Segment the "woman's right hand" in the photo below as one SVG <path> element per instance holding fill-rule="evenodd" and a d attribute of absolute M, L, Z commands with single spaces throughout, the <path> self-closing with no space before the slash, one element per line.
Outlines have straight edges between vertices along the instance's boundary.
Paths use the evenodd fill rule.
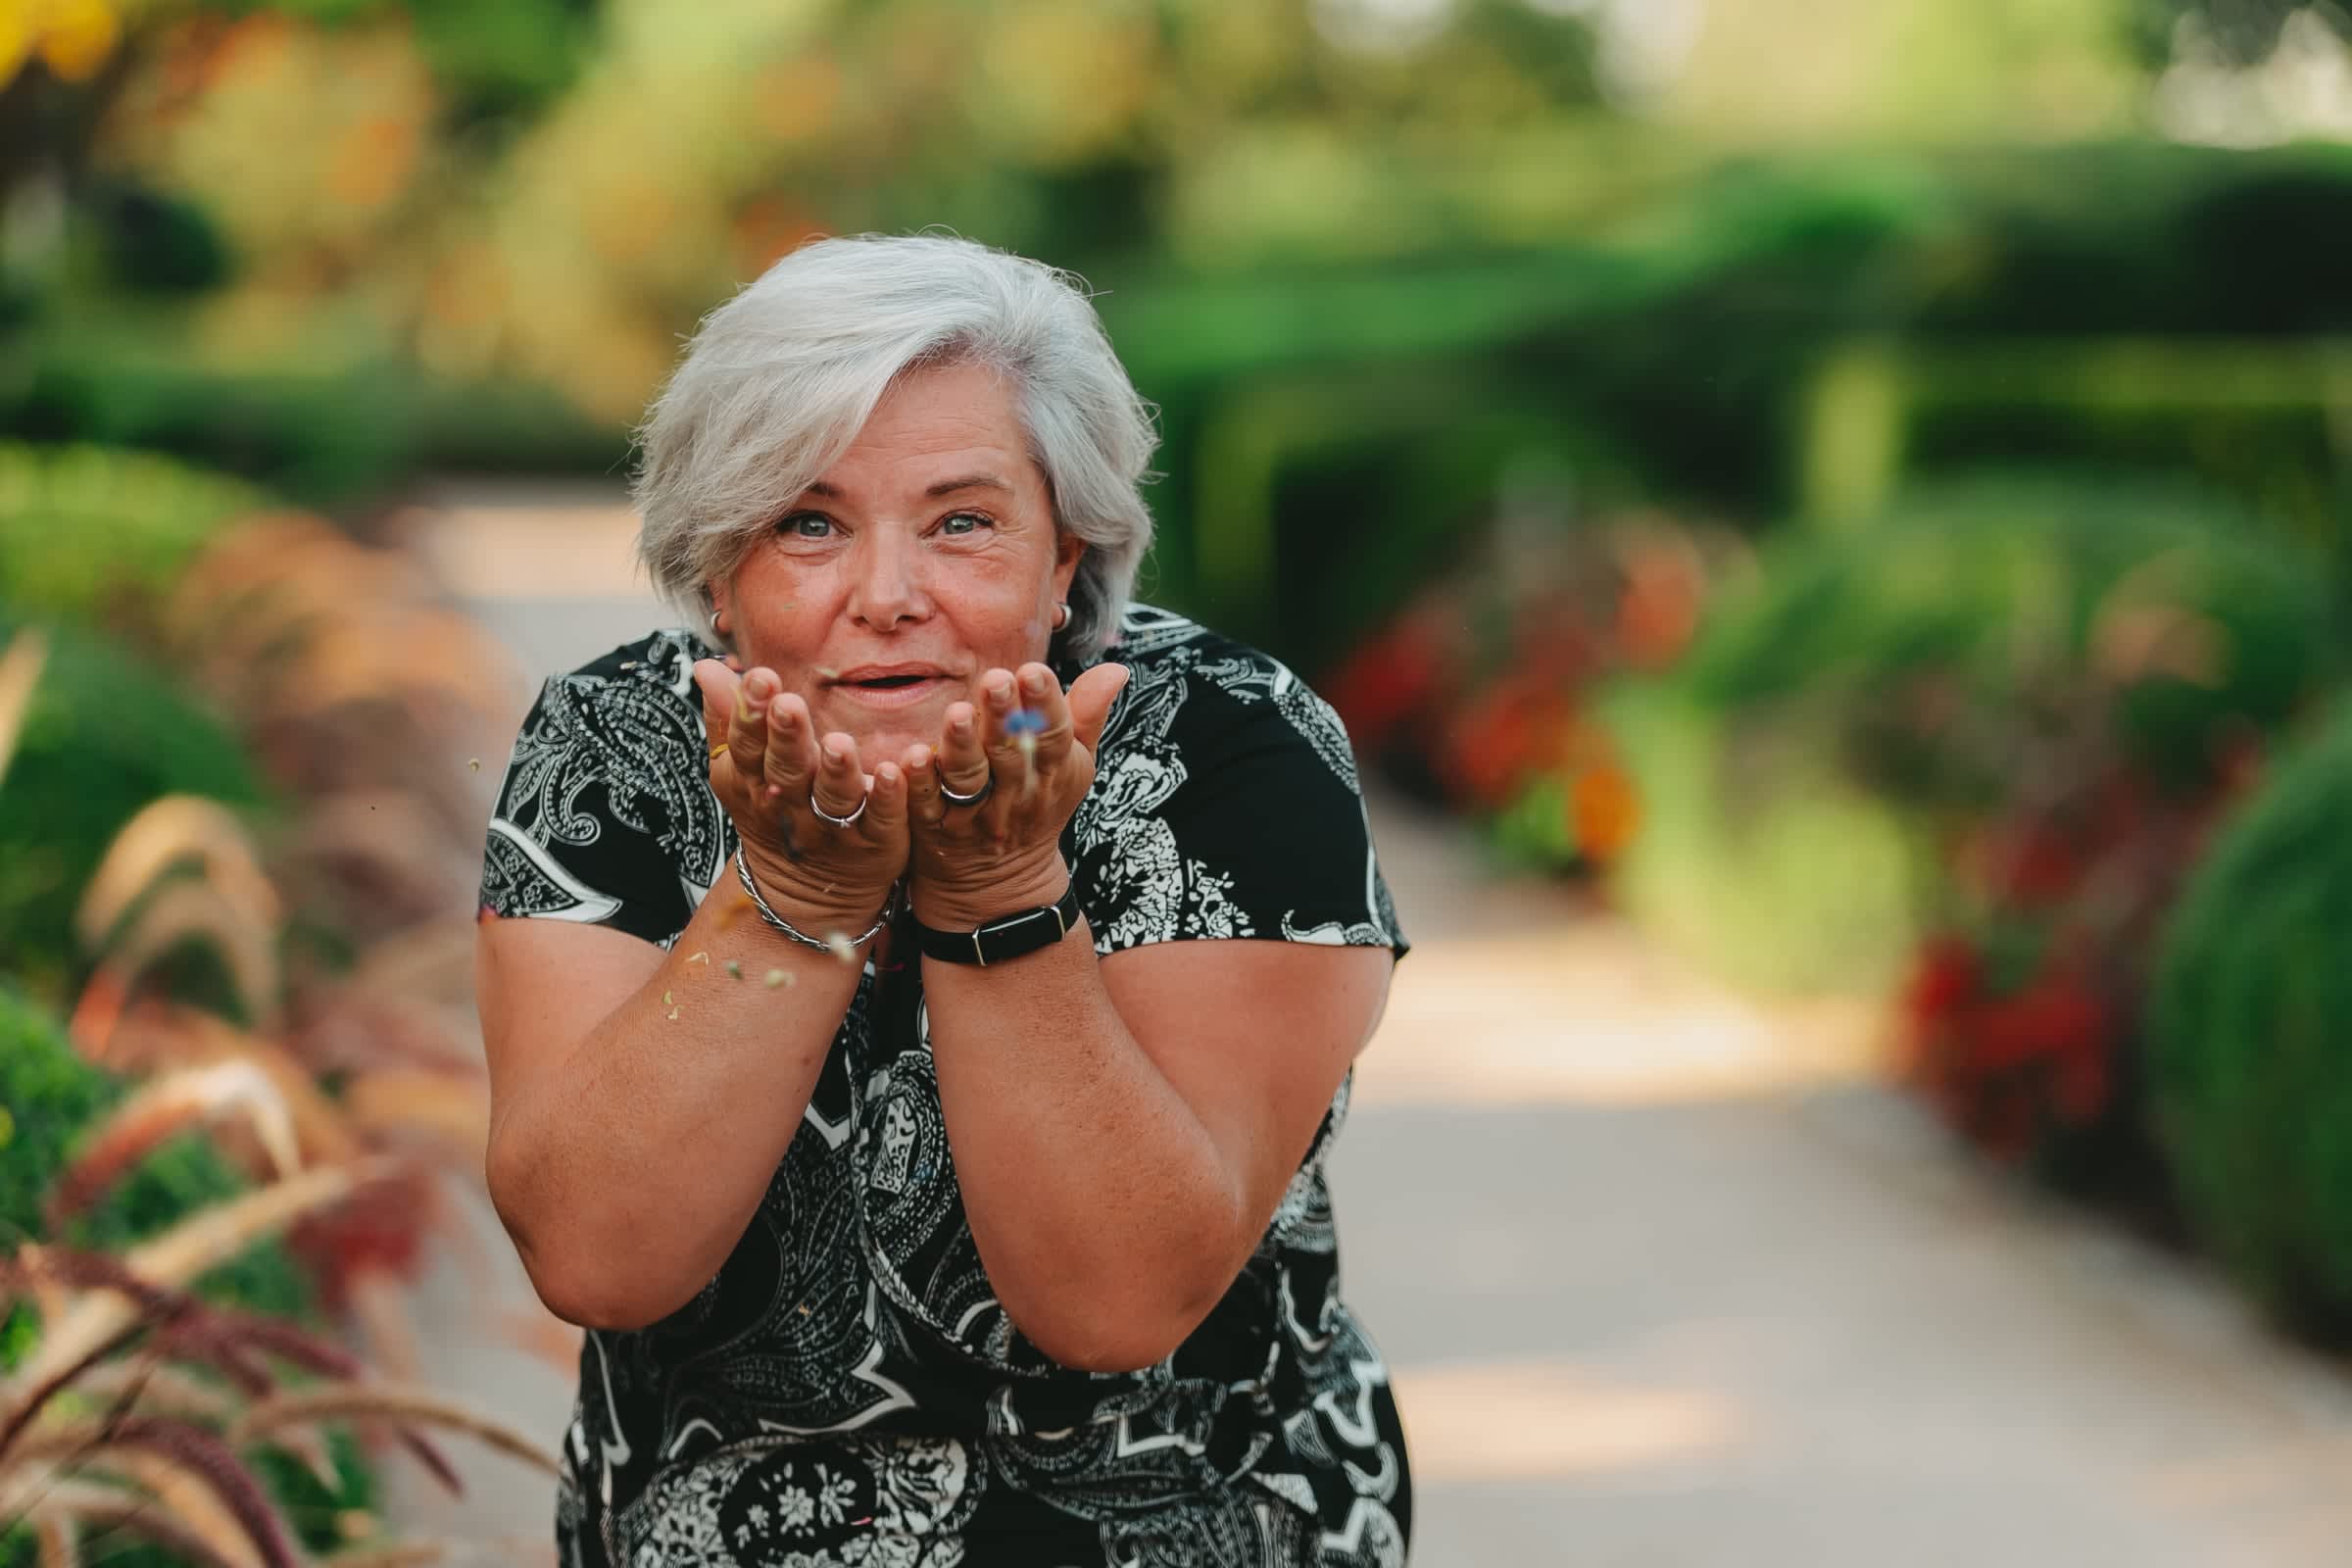
<path fill-rule="evenodd" d="M 739 673 L 717 659 L 699 661 L 693 669 L 703 697 L 712 790 L 737 826 L 747 865 L 766 902 L 794 925 L 820 939 L 838 931 L 855 938 L 872 924 L 908 860 L 906 782 L 896 761 L 881 761 L 870 778 L 863 770 L 854 739 L 842 733 L 817 738 L 806 703 L 764 665 Z M 865 800 L 864 812 L 848 828 L 824 821 L 811 810 L 811 798 L 830 814 L 847 817 Z"/>

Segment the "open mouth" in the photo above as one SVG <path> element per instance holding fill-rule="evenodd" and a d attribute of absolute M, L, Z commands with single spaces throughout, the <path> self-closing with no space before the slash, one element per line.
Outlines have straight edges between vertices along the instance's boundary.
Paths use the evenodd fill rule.
<path fill-rule="evenodd" d="M 931 678 L 921 674 L 906 674 L 869 678 L 849 683 L 867 689 L 878 690 L 893 690 L 916 684 Z"/>

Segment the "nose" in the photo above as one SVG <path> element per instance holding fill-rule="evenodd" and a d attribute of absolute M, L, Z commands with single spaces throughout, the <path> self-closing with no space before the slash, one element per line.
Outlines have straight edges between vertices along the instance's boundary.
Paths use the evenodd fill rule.
<path fill-rule="evenodd" d="M 848 612 L 852 618 L 874 630 L 891 631 L 901 620 L 919 619 L 929 612 L 929 596 L 921 578 L 923 569 L 919 550 L 896 528 L 879 527 L 866 529 L 853 548 Z"/>

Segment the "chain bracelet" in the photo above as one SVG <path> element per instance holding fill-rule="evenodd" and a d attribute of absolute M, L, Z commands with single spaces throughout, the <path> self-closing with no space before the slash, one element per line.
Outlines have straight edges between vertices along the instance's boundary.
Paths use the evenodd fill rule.
<path fill-rule="evenodd" d="M 821 951 L 833 951 L 833 943 L 807 935 L 788 922 L 770 907 L 760 893 L 749 870 L 740 844 L 733 858 L 739 880 L 763 921 L 796 943 Z M 897 888 L 895 884 L 874 923 L 863 933 L 848 940 L 852 948 L 861 945 L 876 935 L 890 920 L 897 903 Z"/>

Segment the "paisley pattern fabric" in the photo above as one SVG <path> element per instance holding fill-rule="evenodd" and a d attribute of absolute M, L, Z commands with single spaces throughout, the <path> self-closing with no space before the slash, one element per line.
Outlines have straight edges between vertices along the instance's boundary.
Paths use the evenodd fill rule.
<path fill-rule="evenodd" d="M 1411 1517 L 1406 1456 L 1383 1359 L 1341 1298 L 1325 1160 L 1348 1110 L 1344 1083 L 1252 1257 L 1202 1325 L 1165 1361 L 1138 1373 L 1089 1374 L 1058 1366 L 1027 1341 L 995 1298 L 964 1217 L 935 1074 L 918 965 L 868 961 L 801 1122 L 755 1216 L 720 1271 L 686 1307 L 643 1331 L 587 1334 L 557 1500 L 562 1564 L 922 1568 L 1377 1568 L 1402 1563 Z M 1330 709 L 1281 663 L 1170 613 L 1137 606 L 1110 654 L 1133 672 L 1106 722 L 1095 784 L 1062 840 L 1100 953 L 1172 940 L 1253 938 L 1407 949 L 1375 858 L 1347 736 Z M 734 830 L 710 790 L 692 661 L 708 653 L 689 632 L 662 631 L 547 683 L 521 727 L 488 830 L 483 913 L 606 924 L 663 947 L 674 941 L 734 850 Z"/>

